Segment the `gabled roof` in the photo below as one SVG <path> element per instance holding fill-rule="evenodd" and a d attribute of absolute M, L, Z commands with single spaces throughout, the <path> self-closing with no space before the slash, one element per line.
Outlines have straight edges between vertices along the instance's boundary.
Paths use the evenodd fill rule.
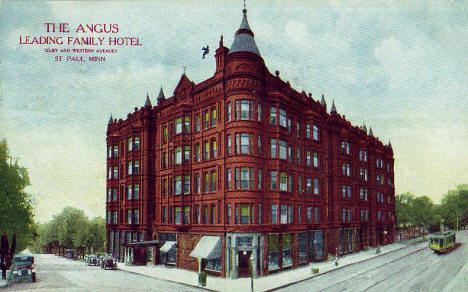
<path fill-rule="evenodd" d="M 236 52 L 248 52 L 253 53 L 259 56 L 261 55 L 256 45 L 254 38 L 254 34 L 250 28 L 246 15 L 247 11 L 246 9 L 243 9 L 243 18 L 240 26 L 235 35 L 235 37 L 230 49 L 229 54 Z"/>

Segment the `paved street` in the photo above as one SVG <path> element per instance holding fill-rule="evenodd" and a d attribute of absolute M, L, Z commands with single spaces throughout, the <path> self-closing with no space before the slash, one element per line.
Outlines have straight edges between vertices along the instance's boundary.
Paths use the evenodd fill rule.
<path fill-rule="evenodd" d="M 427 247 L 418 251 L 417 249 L 428 243 L 423 243 L 395 252 L 383 255 L 359 264 L 352 265 L 287 287 L 279 291 L 399 291 L 445 291 L 467 291 L 466 278 L 458 274 L 468 261 L 468 231 L 460 231 L 457 236 L 457 241 L 463 243 L 459 248 L 446 255 L 437 255 Z M 453 278 L 465 278 L 463 282 L 453 283 Z"/>
<path fill-rule="evenodd" d="M 102 270 L 97 266 L 87 266 L 83 262 L 66 260 L 66 259 L 52 255 L 36 255 L 35 262 L 37 273 L 37 282 L 16 284 L 6 289 L 0 291 L 21 291 L 25 290 L 58 291 L 201 291 L 199 289 L 181 284 L 160 280 L 117 270 Z"/>

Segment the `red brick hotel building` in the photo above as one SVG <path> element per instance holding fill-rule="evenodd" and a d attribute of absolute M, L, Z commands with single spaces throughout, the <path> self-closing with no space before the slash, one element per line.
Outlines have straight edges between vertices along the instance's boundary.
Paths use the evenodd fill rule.
<path fill-rule="evenodd" d="M 270 73 L 257 47 L 244 10 L 243 20 L 230 49 L 224 46 L 222 37 L 215 55 L 216 69 L 212 77 L 196 85 L 183 74 L 172 96 L 166 98 L 161 88 L 156 107 L 152 105 L 148 96 L 144 106 L 127 115 L 126 119 L 109 119 L 107 133 L 107 249 L 120 260 L 132 264 L 164 264 L 192 270 L 202 269 L 221 276 L 235 278 L 249 275 L 249 258 L 252 262 L 255 277 L 325 259 L 331 254 L 356 252 L 367 246 L 383 245 L 393 241 L 395 224 L 393 154 L 391 144 L 385 145 L 364 127 L 354 126 L 337 112 L 334 103 L 328 113 L 324 97 L 319 101 L 304 92 L 298 92 L 280 78 L 279 72 Z"/>

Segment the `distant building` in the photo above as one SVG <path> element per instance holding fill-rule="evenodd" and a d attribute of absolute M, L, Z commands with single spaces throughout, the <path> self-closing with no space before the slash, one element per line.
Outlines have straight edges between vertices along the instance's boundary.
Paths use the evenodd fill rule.
<path fill-rule="evenodd" d="M 147 96 L 145 106 L 128 115 L 126 120 L 109 120 L 107 132 L 107 221 L 108 251 L 121 260 L 136 264 L 166 264 L 192 270 L 202 269 L 221 276 L 235 278 L 249 275 L 249 260 L 252 255 L 254 275 L 260 276 L 327 258 L 328 254 L 345 254 L 361 250 L 366 246 L 382 245 L 393 241 L 395 224 L 393 151 L 390 143 L 385 145 L 373 136 L 372 129 L 354 126 L 338 113 L 334 102 L 328 114 L 324 97 L 319 101 L 304 93 L 297 92 L 281 79 L 278 72 L 270 74 L 257 47 L 244 10 L 243 20 L 230 49 L 224 46 L 222 37 L 215 54 L 216 70 L 212 77 L 196 85 L 183 74 L 171 98 L 165 98 L 162 87 L 155 107 Z"/>

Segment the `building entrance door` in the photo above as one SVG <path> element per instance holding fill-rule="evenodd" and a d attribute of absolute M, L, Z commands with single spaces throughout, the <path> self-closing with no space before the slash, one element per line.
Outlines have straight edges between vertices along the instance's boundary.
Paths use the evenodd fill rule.
<path fill-rule="evenodd" d="M 250 261 L 251 251 L 246 251 L 244 256 L 244 251 L 239 251 L 238 254 L 239 260 L 239 264 L 238 269 L 239 277 L 250 277 Z"/>

